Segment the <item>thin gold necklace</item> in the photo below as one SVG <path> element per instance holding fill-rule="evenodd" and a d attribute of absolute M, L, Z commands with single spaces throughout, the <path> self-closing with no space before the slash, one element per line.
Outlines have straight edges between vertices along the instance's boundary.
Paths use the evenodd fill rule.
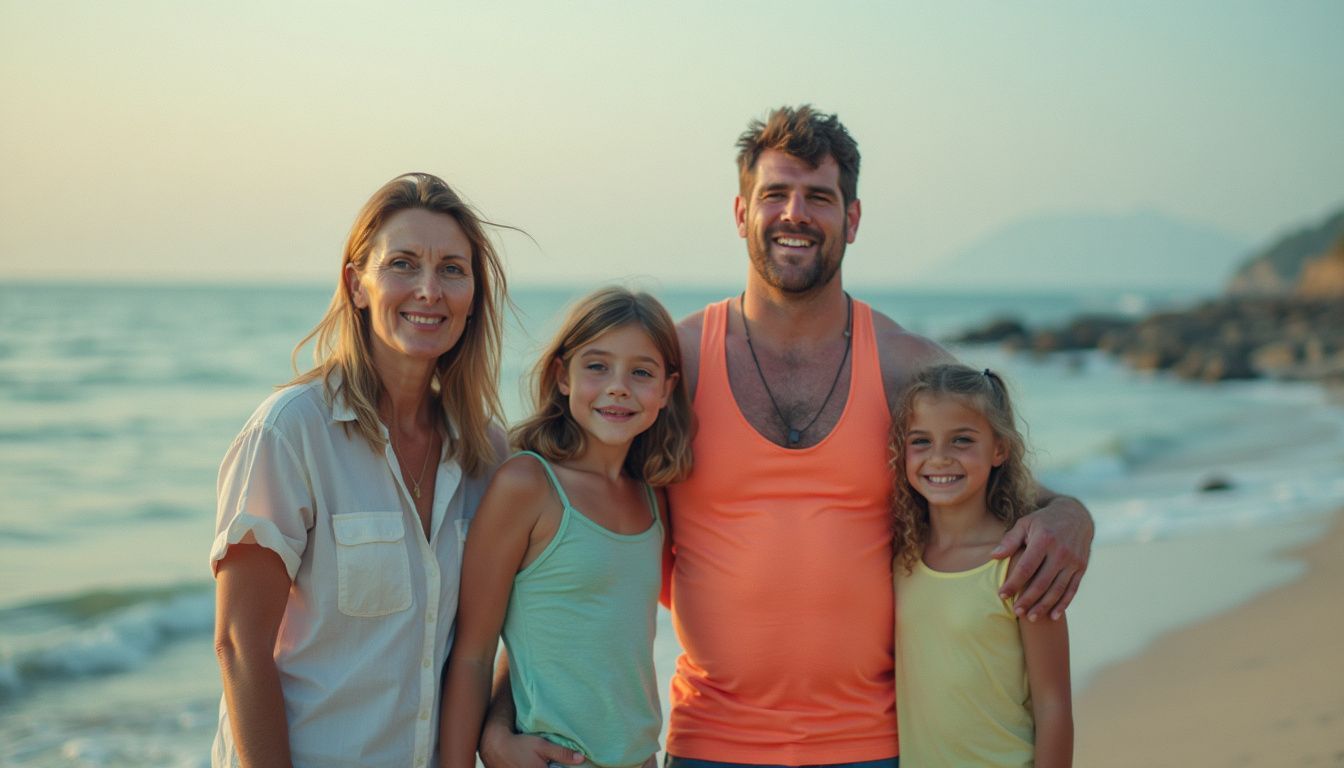
<path fill-rule="evenodd" d="M 412 491 L 414 496 L 417 501 L 421 498 L 421 483 L 427 467 L 429 455 L 432 453 L 433 444 L 432 446 L 433 438 L 431 434 L 430 442 L 426 449 L 424 457 L 418 476 L 412 480 Z M 397 448 L 394 440 L 390 440 L 394 453 L 400 465 L 404 463 Z M 402 477 L 405 478 L 404 472 Z"/>
<path fill-rule="evenodd" d="M 847 316 L 844 334 L 845 340 L 845 350 L 829 390 L 819 409 L 805 425 L 799 428 L 794 428 L 785 417 L 768 385 L 751 341 L 751 336 L 744 305 L 745 291 L 739 301 L 744 329 L 744 335 L 757 373 L 777 416 L 787 430 L 787 447 L 795 447 L 801 442 L 802 434 L 816 422 L 828 404 L 834 393 L 844 366 L 849 356 L 852 343 L 852 298 L 846 291 L 847 307 Z"/>

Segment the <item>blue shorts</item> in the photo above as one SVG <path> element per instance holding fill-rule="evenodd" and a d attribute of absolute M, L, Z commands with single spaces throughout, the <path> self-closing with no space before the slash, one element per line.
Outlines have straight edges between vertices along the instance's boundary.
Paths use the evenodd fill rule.
<path fill-rule="evenodd" d="M 827 764 L 820 764 L 804 766 L 788 766 L 722 762 L 678 757 L 668 754 L 664 760 L 664 768 L 899 768 L 899 756 L 883 759 L 858 762 Z"/>

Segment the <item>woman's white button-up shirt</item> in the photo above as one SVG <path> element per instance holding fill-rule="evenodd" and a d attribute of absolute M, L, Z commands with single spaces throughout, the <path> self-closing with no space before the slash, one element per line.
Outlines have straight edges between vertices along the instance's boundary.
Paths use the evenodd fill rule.
<path fill-rule="evenodd" d="M 439 683 L 453 635 L 463 541 L 489 477 L 465 478 L 457 461 L 439 462 L 428 541 L 390 444 L 377 451 L 357 432 L 354 413 L 338 398 L 329 403 L 320 380 L 283 389 L 262 403 L 230 447 L 219 471 L 216 533 L 210 557 L 214 568 L 233 544 L 252 541 L 279 554 L 293 582 L 274 652 L 282 686 L 294 766 L 426 766 L 435 761 Z M 223 700 L 212 756 L 214 766 L 237 766 L 237 753 Z"/>

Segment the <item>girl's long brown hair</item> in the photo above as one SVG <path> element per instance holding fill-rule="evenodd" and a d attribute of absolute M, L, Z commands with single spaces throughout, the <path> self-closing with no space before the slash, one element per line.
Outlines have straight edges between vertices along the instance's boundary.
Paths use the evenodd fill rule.
<path fill-rule="evenodd" d="M 585 435 L 569 411 L 568 398 L 559 391 L 558 370 L 566 368 L 577 350 L 605 333 L 627 325 L 635 325 L 645 331 L 664 359 L 666 375 L 680 374 L 682 361 L 675 325 L 664 307 L 651 295 L 618 287 L 599 289 L 578 301 L 571 309 L 563 325 L 539 358 L 531 375 L 535 412 L 510 430 L 510 443 L 514 450 L 532 450 L 551 461 L 563 461 L 580 454 L 586 445 Z M 634 439 L 625 460 L 625 474 L 658 487 L 686 478 L 691 468 L 692 410 L 684 381 L 678 380 L 653 425 Z"/>

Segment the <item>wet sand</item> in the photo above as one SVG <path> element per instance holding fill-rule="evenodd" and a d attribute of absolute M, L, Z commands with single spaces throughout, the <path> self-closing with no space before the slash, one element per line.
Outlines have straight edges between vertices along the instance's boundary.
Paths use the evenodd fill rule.
<path fill-rule="evenodd" d="M 1344 511 L 1339 511 L 1322 537 L 1291 556 L 1304 560 L 1308 569 L 1304 578 L 1261 595 L 1229 611 L 1158 639 L 1140 655 L 1103 669 L 1075 699 L 1076 765 L 1084 768 L 1186 766 L 1344 766 Z"/>

